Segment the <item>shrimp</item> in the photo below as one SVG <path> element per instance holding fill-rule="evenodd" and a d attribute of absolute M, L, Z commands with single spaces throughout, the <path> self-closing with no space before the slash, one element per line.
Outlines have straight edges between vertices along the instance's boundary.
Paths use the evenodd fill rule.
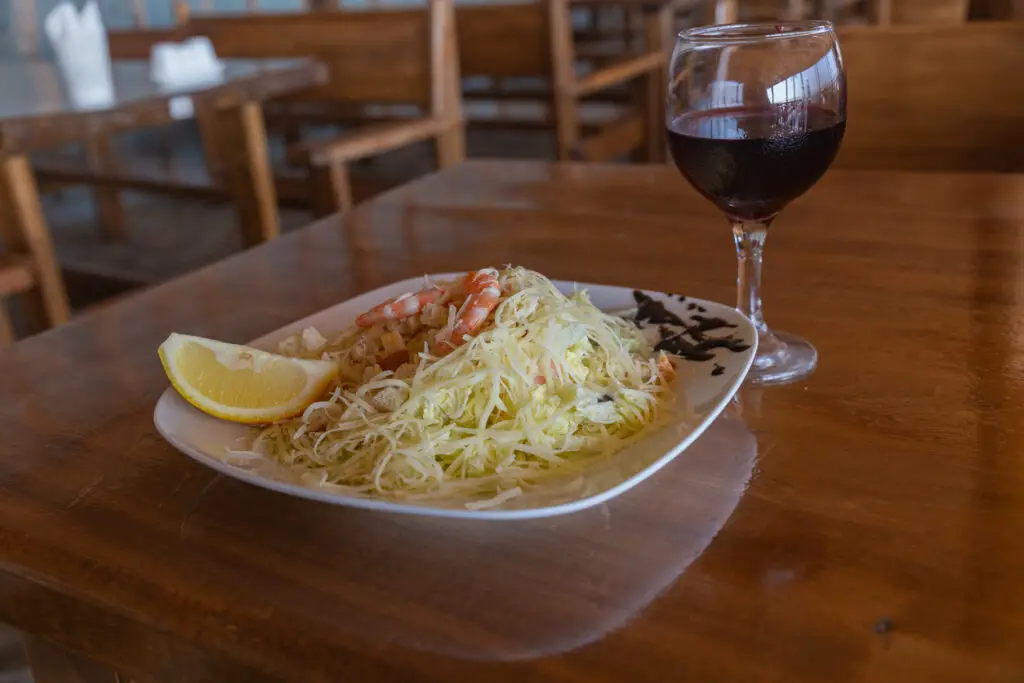
<path fill-rule="evenodd" d="M 358 316 L 355 322 L 358 327 L 369 328 L 376 324 L 407 318 L 419 312 L 428 304 L 438 300 L 443 296 L 444 291 L 437 287 L 430 287 L 415 293 L 407 293 L 383 303 Z"/>
<path fill-rule="evenodd" d="M 435 345 L 435 352 L 442 356 L 465 343 L 465 336 L 473 333 L 481 326 L 500 301 L 501 291 L 496 269 L 489 268 L 468 273 L 463 283 L 468 295 L 450 334 L 438 339 Z"/>
<path fill-rule="evenodd" d="M 670 384 L 676 378 L 676 370 L 674 365 L 665 352 L 661 352 L 657 360 L 657 369 L 659 378 L 666 384 Z"/>

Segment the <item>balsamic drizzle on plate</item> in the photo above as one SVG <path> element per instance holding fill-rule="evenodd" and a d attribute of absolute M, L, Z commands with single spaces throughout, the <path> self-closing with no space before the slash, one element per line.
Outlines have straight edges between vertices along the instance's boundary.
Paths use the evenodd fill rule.
<path fill-rule="evenodd" d="M 660 341 L 656 344 L 655 349 L 676 355 L 686 360 L 702 362 L 714 359 L 713 349 L 721 348 L 738 353 L 747 350 L 751 347 L 732 335 L 710 337 L 706 333 L 718 330 L 737 327 L 721 318 L 701 315 L 706 312 L 705 308 L 694 303 L 688 305 L 688 310 L 696 309 L 700 313 L 693 314 L 689 322 L 684 321 L 681 317 L 667 309 L 663 303 L 638 290 L 633 290 L 633 296 L 638 308 L 632 321 L 640 328 L 657 324 Z M 724 374 L 724 367 L 715 362 L 711 375 Z M 678 296 L 679 301 L 683 301 L 686 297 Z"/>

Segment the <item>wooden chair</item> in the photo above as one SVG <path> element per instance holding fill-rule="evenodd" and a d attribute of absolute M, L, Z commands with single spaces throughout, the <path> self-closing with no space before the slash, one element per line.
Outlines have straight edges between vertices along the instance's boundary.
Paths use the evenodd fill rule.
<path fill-rule="evenodd" d="M 926 24 L 930 25 L 959 24 L 967 22 L 970 6 L 970 0 L 873 0 L 872 10 L 874 21 L 877 25 L 884 26 L 895 24 Z"/>
<path fill-rule="evenodd" d="M 657 13 L 645 16 L 645 46 L 640 54 L 624 56 L 581 75 L 577 70 L 578 54 L 574 45 L 568 0 L 540 0 L 523 4 L 489 4 L 459 6 L 456 11 L 461 69 L 464 77 L 486 77 L 491 80 L 532 79 L 546 84 L 540 91 L 519 94 L 525 99 L 546 101 L 550 121 L 555 125 L 557 157 L 561 160 L 605 161 L 638 151 L 650 162 L 664 159 L 664 92 L 671 26 L 671 8 L 667 6 Z M 584 126 L 579 113 L 586 99 L 631 83 L 636 83 L 633 99 L 625 104 L 613 120 L 593 127 L 596 131 L 588 135 L 591 126 Z M 483 100 L 515 94 L 483 91 L 474 94 L 475 99 Z"/>
<path fill-rule="evenodd" d="M 433 138 L 439 167 L 446 167 L 464 160 L 465 146 L 459 87 L 459 69 L 452 0 L 429 0 L 428 9 L 348 10 L 294 14 L 191 16 L 183 28 L 191 35 L 205 35 L 212 41 L 219 56 L 227 58 L 314 58 L 327 66 L 330 76 L 328 84 L 284 101 L 287 105 L 322 104 L 357 108 L 367 104 L 415 104 L 423 114 L 415 118 L 372 125 L 332 139 L 292 144 L 288 151 L 289 162 L 309 168 L 313 210 L 320 216 L 349 208 L 353 202 L 347 168 L 349 163 Z"/>
<path fill-rule="evenodd" d="M 956 26 L 851 27 L 840 31 L 840 42 L 848 78 L 848 128 L 835 166 L 850 168 L 1024 172 L 1024 80 L 1019 73 L 1024 61 L 1024 22 L 970 22 Z"/>
<path fill-rule="evenodd" d="M 24 157 L 0 159 L 0 237 L 3 243 L 0 249 L 0 346 L 9 345 L 14 339 L 11 322 L 7 314 L 6 298 L 23 294 L 24 312 L 33 326 L 42 329 L 67 322 L 69 315 L 69 307 L 61 273 L 55 258 L 52 242 L 43 217 L 31 168 Z"/>

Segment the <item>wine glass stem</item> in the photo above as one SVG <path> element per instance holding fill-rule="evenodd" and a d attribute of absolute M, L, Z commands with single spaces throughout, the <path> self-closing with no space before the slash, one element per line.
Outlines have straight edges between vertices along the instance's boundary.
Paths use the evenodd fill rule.
<path fill-rule="evenodd" d="M 764 337 L 770 334 L 763 316 L 760 290 L 763 249 L 771 219 L 763 222 L 753 221 L 732 221 L 732 228 L 738 261 L 737 294 L 737 309 L 751 320 L 758 332 L 759 336 Z"/>

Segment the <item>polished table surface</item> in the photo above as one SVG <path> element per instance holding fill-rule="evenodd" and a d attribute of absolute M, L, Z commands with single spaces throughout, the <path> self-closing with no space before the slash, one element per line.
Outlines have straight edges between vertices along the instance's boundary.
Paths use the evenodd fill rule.
<path fill-rule="evenodd" d="M 176 98 L 189 97 L 223 108 L 246 101 L 258 101 L 304 89 L 322 82 L 326 76 L 322 66 L 310 60 L 222 60 L 226 68 L 218 78 L 172 87 L 162 86 L 151 80 L 149 61 L 115 61 L 110 65 L 115 98 L 105 105 L 81 106 L 71 96 L 64 78 L 55 62 L 43 60 L 0 60 L 0 153 L 14 153 L 81 140 L 114 129 L 164 124 L 184 115 L 170 108 L 170 101 Z"/>
<path fill-rule="evenodd" d="M 416 274 L 515 262 L 560 278 L 667 290 L 729 302 L 735 265 L 725 220 L 667 167 L 556 166 L 542 163 L 470 162 L 412 184 L 360 207 L 16 345 L 0 357 L 0 618 L 147 681 L 742 681 L 1024 681 L 1024 276 L 1024 176 L 833 172 L 777 220 L 766 253 L 765 298 L 769 323 L 814 340 L 821 367 L 803 384 L 743 391 L 739 401 L 695 446 L 646 483 L 604 506 L 562 518 L 516 523 L 453 522 L 348 510 L 286 497 L 223 478 L 164 444 L 152 425 L 152 409 L 166 385 L 155 348 L 171 330 L 243 342 L 370 288 Z"/>

